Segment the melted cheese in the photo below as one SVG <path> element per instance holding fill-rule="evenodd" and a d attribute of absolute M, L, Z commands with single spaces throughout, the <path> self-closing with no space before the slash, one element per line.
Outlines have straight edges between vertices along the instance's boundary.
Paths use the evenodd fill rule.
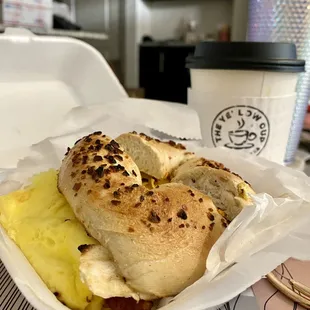
<path fill-rule="evenodd" d="M 142 181 L 143 185 L 149 189 L 151 189 L 155 188 L 160 185 L 165 184 L 170 182 L 170 180 L 166 179 L 161 179 L 159 180 L 155 178 L 144 173 L 141 173 Z"/>

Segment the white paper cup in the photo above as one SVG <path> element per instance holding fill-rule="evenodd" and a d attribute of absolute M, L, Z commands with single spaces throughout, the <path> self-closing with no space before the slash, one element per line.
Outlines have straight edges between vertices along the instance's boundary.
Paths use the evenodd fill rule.
<path fill-rule="evenodd" d="M 257 43 L 245 42 L 225 43 L 203 42 L 196 47 L 195 54 L 187 59 L 187 66 L 190 70 L 192 88 L 188 90 L 188 104 L 198 112 L 202 136 L 204 145 L 210 147 L 222 146 L 236 150 L 245 151 L 252 154 L 261 155 L 273 161 L 283 164 L 295 105 L 295 90 L 299 72 L 304 71 L 305 62 L 297 59 L 295 45 L 286 43 Z"/>
<path fill-rule="evenodd" d="M 190 69 L 192 89 L 201 92 L 221 94 L 225 93 L 231 96 L 250 97 L 272 97 L 289 95 L 295 93 L 295 91 L 298 75 L 297 73 L 286 73 L 262 71 L 232 70 L 216 70 L 212 69 L 208 70 L 200 69 Z"/>
<path fill-rule="evenodd" d="M 225 147 L 234 150 L 242 151 L 256 155 L 260 155 L 272 161 L 283 164 L 284 156 L 289 135 L 290 129 L 295 103 L 296 94 L 274 97 L 244 97 L 219 95 L 214 93 L 206 93 L 191 89 L 189 89 L 188 94 L 189 106 L 195 109 L 198 113 L 200 121 L 200 126 L 202 135 L 203 145 L 209 147 Z M 215 103 L 212 106 L 211 102 Z"/>

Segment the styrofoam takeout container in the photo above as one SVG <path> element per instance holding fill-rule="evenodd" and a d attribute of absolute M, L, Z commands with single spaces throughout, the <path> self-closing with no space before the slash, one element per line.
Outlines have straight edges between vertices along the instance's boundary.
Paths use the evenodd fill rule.
<path fill-rule="evenodd" d="M 101 54 L 89 45 L 76 39 L 59 37 L 37 36 L 25 29 L 7 28 L 4 34 L 0 36 L 0 133 L 0 162 L 8 166 L 13 165 L 23 152 L 23 148 L 37 142 L 53 134 L 59 124 L 57 121 L 73 107 L 81 105 L 90 105 L 108 102 L 128 97 L 126 92 Z M 9 162 L 3 163 L 4 158 L 7 162 L 8 152 L 12 154 Z"/>
<path fill-rule="evenodd" d="M 0 133 L 0 159 L 1 167 L 13 167 L 21 157 L 26 156 L 25 151 L 32 144 L 40 141 L 56 132 L 63 116 L 74 107 L 78 106 L 99 104 L 123 99 L 128 97 L 126 92 L 101 54 L 89 45 L 76 39 L 60 37 L 37 36 L 28 30 L 19 28 L 7 28 L 4 34 L 0 36 Z M 1 258 L 19 288 L 31 303 L 39 310 L 47 310 L 49 307 L 39 301 L 31 289 L 18 280 L 19 271 L 10 264 L 11 257 L 10 253 L 2 253 Z M 13 242 L 9 245 L 14 254 L 16 259 L 26 260 Z M 42 286 L 42 282 L 29 264 L 28 276 L 34 277 L 36 285 Z M 47 300 L 52 297 L 47 289 Z M 59 307 L 67 308 L 55 300 Z"/>

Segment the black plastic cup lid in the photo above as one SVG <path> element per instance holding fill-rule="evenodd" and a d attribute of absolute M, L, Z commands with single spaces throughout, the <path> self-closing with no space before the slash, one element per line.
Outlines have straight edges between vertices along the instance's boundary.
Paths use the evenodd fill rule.
<path fill-rule="evenodd" d="M 194 55 L 186 58 L 186 67 L 192 69 L 215 69 L 238 70 L 255 70 L 281 72 L 305 72 L 305 61 L 297 58 L 296 46 L 292 43 L 279 43 L 257 42 L 201 42 L 196 47 Z"/>

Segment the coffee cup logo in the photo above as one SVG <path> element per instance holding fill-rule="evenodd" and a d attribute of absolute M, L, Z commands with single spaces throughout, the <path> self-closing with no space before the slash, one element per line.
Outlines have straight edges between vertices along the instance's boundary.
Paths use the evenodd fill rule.
<path fill-rule="evenodd" d="M 255 132 L 251 132 L 247 130 L 243 130 L 242 128 L 244 127 L 245 123 L 244 119 L 242 117 L 241 121 L 238 120 L 237 122 L 239 126 L 237 130 L 227 132 L 230 140 L 230 142 L 224 145 L 229 148 L 237 148 L 244 149 L 253 147 L 255 145 L 254 144 L 250 142 L 253 141 L 257 138 L 257 134 Z"/>
<path fill-rule="evenodd" d="M 249 153 L 258 155 L 266 145 L 269 137 L 270 127 L 268 119 L 264 113 L 255 107 L 249 106 L 234 106 L 222 110 L 215 118 L 212 125 L 211 133 L 214 146 L 224 146 L 231 149 L 242 150 L 247 150 Z"/>

